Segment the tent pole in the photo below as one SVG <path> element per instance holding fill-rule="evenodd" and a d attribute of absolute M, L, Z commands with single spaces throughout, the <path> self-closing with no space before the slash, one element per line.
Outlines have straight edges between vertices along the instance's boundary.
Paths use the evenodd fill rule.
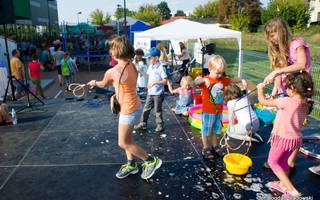
<path fill-rule="evenodd" d="M 238 69 L 238 77 L 242 78 L 241 77 L 242 62 L 242 44 L 241 35 L 239 39 L 238 37 L 239 54 L 238 63 L 239 61 L 238 66 L 239 64 Z"/>

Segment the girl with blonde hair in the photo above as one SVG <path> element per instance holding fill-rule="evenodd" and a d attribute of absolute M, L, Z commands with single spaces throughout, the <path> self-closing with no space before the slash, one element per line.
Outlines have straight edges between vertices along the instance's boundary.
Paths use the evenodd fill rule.
<path fill-rule="evenodd" d="M 302 70 L 311 73 L 311 66 L 310 51 L 309 47 L 303 38 L 293 37 L 290 33 L 289 27 L 286 21 L 281 18 L 275 18 L 267 22 L 265 26 L 265 32 L 267 41 L 268 49 L 268 54 L 273 71 L 265 78 L 264 83 L 272 83 L 274 80 L 274 88 L 272 92 L 272 97 L 282 93 L 286 95 L 285 84 L 285 80 L 286 74 Z"/>
<path fill-rule="evenodd" d="M 168 86 L 170 93 L 175 94 L 179 94 L 179 98 L 176 102 L 176 106 L 171 110 L 177 114 L 181 114 L 185 116 L 188 116 L 188 109 L 193 103 L 193 96 L 194 92 L 193 87 L 193 80 L 191 76 L 183 76 L 180 83 L 181 87 L 174 89 L 172 89 L 172 86 L 170 82 L 168 82 Z"/>

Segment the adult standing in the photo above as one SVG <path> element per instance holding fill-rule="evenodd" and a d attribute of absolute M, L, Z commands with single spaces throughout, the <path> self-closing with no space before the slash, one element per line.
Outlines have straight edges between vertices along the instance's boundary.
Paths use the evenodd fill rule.
<path fill-rule="evenodd" d="M 15 93 L 17 99 L 23 95 L 23 88 L 20 83 L 24 83 L 25 76 L 24 65 L 20 58 L 20 54 L 19 50 L 15 49 L 12 52 L 12 57 L 10 61 L 11 71 L 13 78 L 14 76 L 13 83 L 13 84 L 15 88 Z"/>
<path fill-rule="evenodd" d="M 120 106 L 120 114 L 118 128 L 118 145 L 126 152 L 127 160 L 127 164 L 122 165 L 118 172 L 116 173 L 116 177 L 120 179 L 127 177 L 129 175 L 138 173 L 139 169 L 134 159 L 136 157 L 144 161 L 142 165 L 143 171 L 142 169 L 141 179 L 149 179 L 161 165 L 162 161 L 157 157 L 149 154 L 133 141 L 133 131 L 134 125 L 138 123 L 142 110 L 142 109 L 139 97 L 136 93 L 136 88 L 138 73 L 134 65 L 131 60 L 132 60 L 135 54 L 134 50 L 125 36 L 118 36 L 110 41 L 110 51 L 113 57 L 117 59 L 117 65 L 105 72 L 104 78 L 100 81 L 93 80 L 87 83 L 90 87 L 105 87 L 108 85 L 113 84 L 116 93 L 114 97 L 118 99 Z"/>
<path fill-rule="evenodd" d="M 182 54 L 178 55 L 178 57 L 182 62 L 182 66 L 181 66 L 183 69 L 186 68 L 187 63 L 191 62 L 190 61 L 190 56 L 188 51 L 184 43 L 183 42 L 179 42 L 180 49 L 181 53 Z M 187 75 L 186 73 L 185 75 Z"/>

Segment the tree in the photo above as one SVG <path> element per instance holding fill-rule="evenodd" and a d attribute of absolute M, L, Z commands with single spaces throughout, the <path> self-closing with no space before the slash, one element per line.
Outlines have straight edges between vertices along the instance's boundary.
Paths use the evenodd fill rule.
<path fill-rule="evenodd" d="M 242 14 L 248 16 L 249 20 L 248 28 L 250 32 L 256 32 L 257 30 L 259 25 L 261 25 L 261 4 L 259 0 L 245 0 L 243 6 L 243 10 Z"/>
<path fill-rule="evenodd" d="M 209 1 L 209 2 L 203 5 L 200 5 L 196 7 L 193 11 L 191 15 L 191 18 L 197 19 L 202 18 L 206 18 L 217 17 L 218 3 L 217 1 Z"/>
<path fill-rule="evenodd" d="M 266 9 L 262 11 L 262 23 L 266 23 L 269 20 L 276 17 L 281 17 L 286 20 L 293 31 L 296 31 L 304 28 L 308 22 L 310 18 L 310 11 L 308 3 L 304 0 L 274 0 L 269 3 L 267 8 Z"/>
<path fill-rule="evenodd" d="M 124 16 L 124 10 L 121 6 L 117 8 L 114 14 L 114 15 L 116 18 L 117 19 L 123 18 Z M 126 9 L 126 16 L 128 16 L 133 17 L 135 14 L 135 12 L 130 10 L 127 8 Z"/>
<path fill-rule="evenodd" d="M 110 22 L 111 21 L 111 17 L 107 12 L 106 15 L 104 15 L 102 10 L 97 9 L 93 11 L 90 14 L 90 16 L 92 24 L 98 25 L 102 25 Z"/>
<path fill-rule="evenodd" d="M 220 23 L 227 23 L 229 22 L 229 18 L 238 14 L 238 8 L 240 7 L 240 3 L 242 2 L 235 0 L 220 0 L 218 4 L 218 18 Z"/>
<path fill-rule="evenodd" d="M 161 17 L 166 20 L 166 19 L 170 19 L 171 15 L 172 17 L 171 12 L 171 10 L 170 10 L 166 1 L 161 1 L 163 2 L 160 2 L 157 6 L 158 11 Z"/>
<path fill-rule="evenodd" d="M 186 15 L 183 10 L 177 10 L 175 15 L 173 16 L 186 16 Z"/>
<path fill-rule="evenodd" d="M 141 6 L 138 11 L 134 16 L 136 19 L 150 23 L 152 26 L 156 26 L 160 25 L 160 15 L 157 11 L 157 7 L 152 5 L 143 5 L 145 6 Z"/>

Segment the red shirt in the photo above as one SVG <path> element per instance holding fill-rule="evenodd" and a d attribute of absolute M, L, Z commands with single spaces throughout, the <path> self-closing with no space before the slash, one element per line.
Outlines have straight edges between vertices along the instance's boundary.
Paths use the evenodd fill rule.
<path fill-rule="evenodd" d="M 30 61 L 28 65 L 30 72 L 30 74 L 31 78 L 35 78 L 40 79 L 40 63 L 37 61 Z"/>
<path fill-rule="evenodd" d="M 214 79 L 208 76 L 204 77 L 210 79 L 210 86 L 208 89 L 204 83 L 199 86 L 202 88 L 202 105 L 203 103 L 202 110 L 203 112 L 213 114 L 221 114 L 223 109 L 223 107 L 224 91 L 225 87 L 229 85 L 231 81 L 231 79 L 227 77 L 222 77 L 218 79 Z"/>

